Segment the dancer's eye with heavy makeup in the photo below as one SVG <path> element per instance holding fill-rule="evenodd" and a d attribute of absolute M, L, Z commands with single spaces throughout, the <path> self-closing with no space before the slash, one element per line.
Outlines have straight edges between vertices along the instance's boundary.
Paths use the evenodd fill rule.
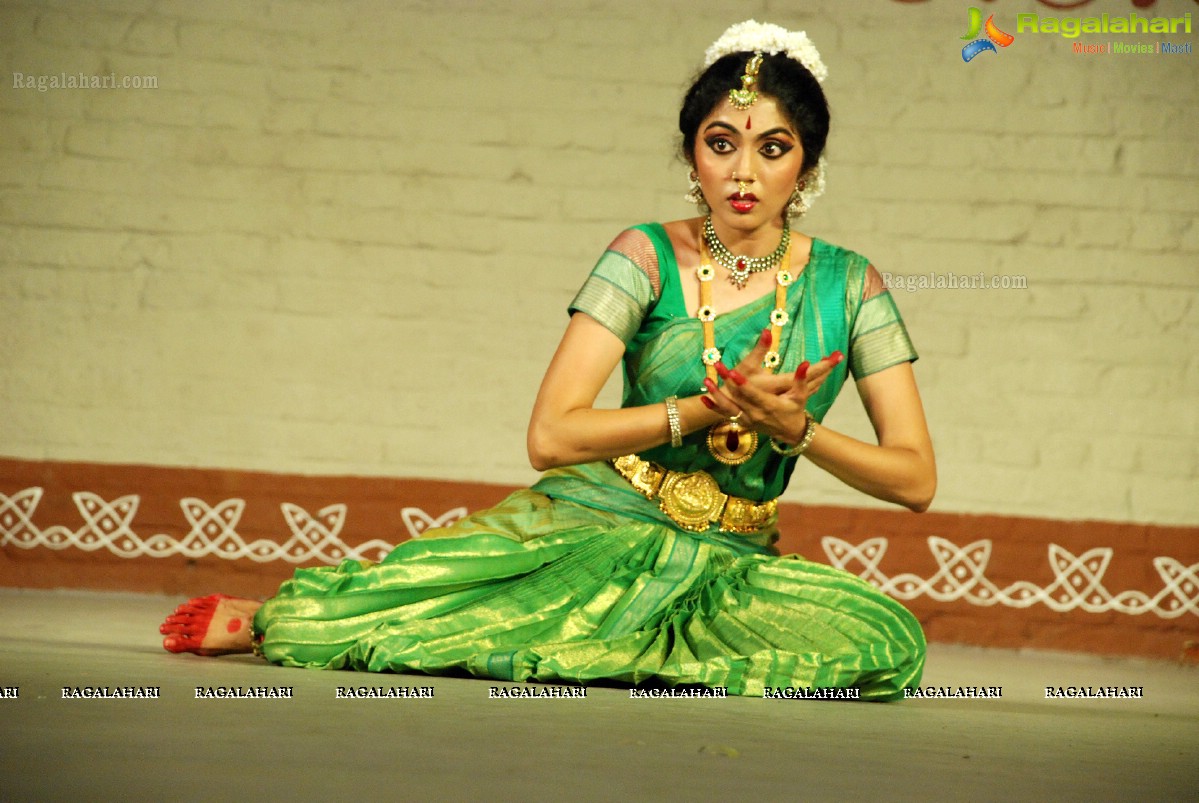
<path fill-rule="evenodd" d="M 720 153 L 730 153 L 735 150 L 733 143 L 727 137 L 721 136 L 713 136 L 704 141 L 713 152 Z"/>
<path fill-rule="evenodd" d="M 769 140 L 762 145 L 759 150 L 762 155 L 770 159 L 776 159 L 785 155 L 794 148 L 791 144 L 775 140 Z"/>

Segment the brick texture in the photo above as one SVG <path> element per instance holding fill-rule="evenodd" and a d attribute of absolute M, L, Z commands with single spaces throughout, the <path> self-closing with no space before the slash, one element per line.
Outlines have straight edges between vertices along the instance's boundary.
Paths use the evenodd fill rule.
<path fill-rule="evenodd" d="M 206 467 L 349 476 L 407 476 L 523 485 L 535 477 L 524 456 L 524 428 L 537 385 L 566 320 L 564 307 L 609 239 L 630 223 L 685 217 L 685 170 L 674 156 L 677 103 L 705 48 L 729 23 L 751 16 L 807 29 L 828 62 L 833 121 L 829 191 L 800 228 L 866 254 L 890 274 L 1022 277 L 1025 288 L 894 291 L 923 358 L 916 367 L 939 453 L 941 512 L 1190 525 L 1199 515 L 1199 56 L 1079 56 L 1062 36 L 1022 34 L 1011 47 L 962 63 L 963 11 L 939 3 L 827 0 L 802 2 L 470 3 L 458 0 L 379 2 L 37 2 L 0 4 L 0 456 L 20 459 Z M 807 465 L 798 471 L 788 499 L 826 506 L 871 504 Z M 49 89 L 15 87 L 22 75 L 152 78 L 156 89 Z M 864 439 L 871 430 L 850 387 L 827 423 Z"/>

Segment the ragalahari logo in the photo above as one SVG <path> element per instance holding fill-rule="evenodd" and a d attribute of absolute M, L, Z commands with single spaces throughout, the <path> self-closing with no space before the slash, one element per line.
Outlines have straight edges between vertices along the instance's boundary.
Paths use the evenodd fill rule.
<path fill-rule="evenodd" d="M 1014 40 L 1014 36 L 1004 32 L 997 27 L 994 21 L 994 15 L 989 16 L 984 25 L 982 21 L 982 13 L 978 8 L 973 7 L 969 8 L 969 30 L 961 39 L 970 41 L 963 47 L 962 56 L 964 62 L 969 62 L 976 56 L 985 51 L 997 52 L 996 46 L 1007 48 Z M 986 38 L 978 38 L 981 31 L 986 33 Z"/>

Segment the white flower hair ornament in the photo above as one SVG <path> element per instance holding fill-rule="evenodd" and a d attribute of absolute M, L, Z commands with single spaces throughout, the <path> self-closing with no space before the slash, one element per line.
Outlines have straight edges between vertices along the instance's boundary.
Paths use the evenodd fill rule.
<path fill-rule="evenodd" d="M 704 64 L 705 70 L 725 55 L 743 52 L 774 55 L 781 53 L 802 64 L 820 84 L 827 78 L 828 70 L 813 43 L 803 31 L 789 31 L 777 25 L 757 22 L 751 19 L 731 26 L 706 50 Z M 823 154 L 815 165 L 801 176 L 787 208 L 787 215 L 797 217 L 807 212 L 816 198 L 824 192 L 827 163 Z M 745 108 L 744 103 L 752 104 L 756 94 L 750 91 L 756 87 L 757 68 L 761 58 L 754 58 L 748 63 L 743 89 L 730 91 L 732 102 L 739 108 Z M 694 202 L 696 197 L 700 197 L 697 183 L 687 197 Z"/>
<path fill-rule="evenodd" d="M 827 77 L 828 71 L 813 43 L 803 31 L 789 31 L 780 26 L 768 23 L 760 23 L 752 19 L 730 26 L 705 52 L 704 68 L 709 67 L 723 56 L 740 52 L 756 52 L 773 55 L 781 53 L 801 63 L 821 84 Z"/>

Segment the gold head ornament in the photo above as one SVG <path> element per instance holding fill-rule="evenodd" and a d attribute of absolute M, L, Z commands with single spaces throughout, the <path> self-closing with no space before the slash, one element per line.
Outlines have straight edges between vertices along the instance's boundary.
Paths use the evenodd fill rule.
<path fill-rule="evenodd" d="M 745 110 L 750 108 L 755 102 L 757 98 L 757 77 L 763 58 L 762 52 L 757 52 L 749 60 L 746 65 L 745 72 L 741 78 L 742 85 L 740 89 L 732 89 L 729 93 L 730 102 L 737 110 Z"/>

